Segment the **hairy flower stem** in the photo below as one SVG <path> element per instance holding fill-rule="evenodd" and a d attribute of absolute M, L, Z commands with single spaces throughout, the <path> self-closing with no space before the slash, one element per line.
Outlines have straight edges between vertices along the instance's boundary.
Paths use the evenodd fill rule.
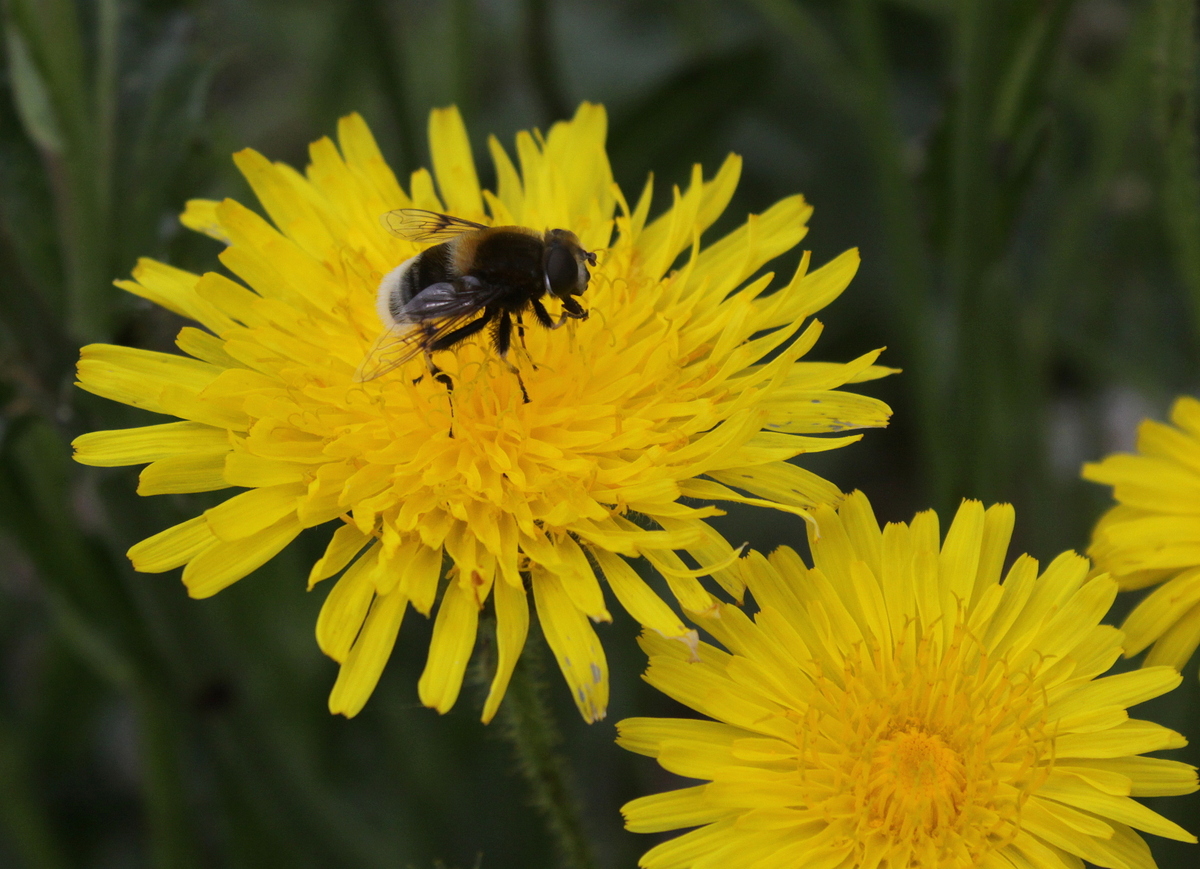
<path fill-rule="evenodd" d="M 590 843 L 585 833 L 581 809 L 565 758 L 558 750 L 563 738 L 545 696 L 544 674 L 545 646 L 540 631 L 534 628 L 514 672 L 504 700 L 498 712 L 500 732 L 512 747 L 521 774 L 529 788 L 533 804 L 542 816 L 559 852 L 561 866 L 565 869 L 594 869 L 597 865 Z"/>

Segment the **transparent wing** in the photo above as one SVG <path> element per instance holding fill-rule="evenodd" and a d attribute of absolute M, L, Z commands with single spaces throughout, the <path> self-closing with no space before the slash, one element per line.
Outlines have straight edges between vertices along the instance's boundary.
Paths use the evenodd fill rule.
<path fill-rule="evenodd" d="M 355 382 L 365 382 L 373 380 L 395 369 L 419 355 L 425 346 L 425 332 L 419 325 L 407 324 L 397 324 L 385 330 L 375 342 L 359 366 L 354 377 Z"/>
<path fill-rule="evenodd" d="M 467 232 L 486 229 L 484 225 L 449 215 L 420 209 L 405 208 L 392 211 L 382 215 L 381 222 L 394 235 L 412 241 L 444 241 Z"/>
<path fill-rule="evenodd" d="M 415 358 L 447 335 L 470 322 L 500 295 L 501 291 L 483 284 L 472 277 L 460 278 L 460 286 L 450 282 L 441 282 L 425 288 L 406 304 L 398 316 L 396 324 L 385 330 L 375 342 L 355 374 L 355 381 L 362 382 L 376 379 Z"/>

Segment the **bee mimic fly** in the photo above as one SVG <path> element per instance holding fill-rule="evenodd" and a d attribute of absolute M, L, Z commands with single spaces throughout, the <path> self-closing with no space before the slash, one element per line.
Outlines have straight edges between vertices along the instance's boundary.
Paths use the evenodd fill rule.
<path fill-rule="evenodd" d="M 417 209 L 401 209 L 384 215 L 383 222 L 393 234 L 411 241 L 439 241 L 398 266 L 382 278 L 377 295 L 377 311 L 386 328 L 356 372 L 356 381 L 373 380 L 423 353 L 433 376 L 452 390 L 451 379 L 434 364 L 432 356 L 490 327 L 492 343 L 501 360 L 517 375 L 525 402 L 530 400 L 517 368 L 508 359 L 514 327 L 523 343 L 524 334 L 523 314 L 530 311 L 539 324 L 554 330 L 570 319 L 586 319 L 588 315 L 577 299 L 587 288 L 590 276 L 587 266 L 597 264 L 594 252 L 585 251 L 575 233 L 562 229 L 537 230 L 519 226 L 490 227 L 448 215 Z M 557 298 L 563 310 L 555 321 L 541 300 L 549 294 Z"/>

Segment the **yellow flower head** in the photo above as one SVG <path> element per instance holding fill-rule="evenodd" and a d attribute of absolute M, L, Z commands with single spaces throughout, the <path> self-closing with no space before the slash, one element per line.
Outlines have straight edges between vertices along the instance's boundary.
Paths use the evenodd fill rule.
<path fill-rule="evenodd" d="M 1145 842 L 1131 828 L 1193 842 L 1194 836 L 1130 798 L 1188 793 L 1198 788 L 1194 767 L 1138 754 L 1185 745 L 1183 737 L 1154 723 L 1129 719 L 1126 707 L 1167 692 L 1181 681 L 1177 671 L 1163 666 L 1100 678 L 1120 654 L 1121 633 L 1100 623 L 1117 591 L 1107 575 L 1089 579 L 1087 559 L 1064 552 L 1039 575 L 1037 561 L 1022 555 L 999 582 L 1015 517 L 1011 506 L 964 502 L 941 545 L 934 512 L 880 529 L 866 497 L 856 492 L 835 512 L 819 507 L 812 569 L 787 547 L 754 559 L 745 576 L 760 610 L 753 620 L 735 606 L 721 605 L 702 623 L 730 652 L 701 644 L 698 662 L 656 635 L 645 634 L 650 684 L 716 721 L 637 718 L 619 723 L 620 745 L 657 758 L 667 770 L 708 783 L 635 800 L 623 808 L 630 830 L 645 832 L 701 827 L 649 850 L 639 864 L 650 869 L 793 869 L 1081 869 L 1081 858 L 1102 867 L 1148 869 L 1154 865 Z"/>
<path fill-rule="evenodd" d="M 1117 454 L 1083 467 L 1083 478 L 1113 486 L 1117 504 L 1098 520 L 1089 551 L 1098 569 L 1111 573 L 1123 590 L 1133 590 L 1164 582 L 1133 610 L 1122 627 L 1126 634 L 1125 655 L 1133 655 L 1154 644 L 1145 661 L 1146 666 L 1165 664 L 1182 669 L 1200 644 L 1200 401 L 1186 396 L 1177 399 L 1170 413 L 1174 426 L 1145 419 L 1138 430 L 1137 455 Z"/>
<path fill-rule="evenodd" d="M 496 139 L 489 142 L 498 180 L 497 192 L 481 191 L 464 126 L 456 109 L 434 111 L 429 125 L 434 172 L 416 171 L 406 193 L 386 166 L 364 121 L 355 114 L 339 122 L 339 146 L 325 138 L 312 145 L 305 174 L 246 150 L 234 157 L 272 222 L 234 201 L 189 203 L 182 222 L 228 243 L 219 260 L 241 283 L 215 271 L 200 276 L 144 259 L 122 287 L 198 322 L 177 337 L 183 356 L 108 345 L 85 346 L 78 369 L 80 386 L 93 393 L 183 420 L 144 428 L 87 434 L 75 442 L 77 460 L 94 466 L 150 462 L 140 475 L 140 494 L 245 488 L 221 504 L 133 546 L 129 555 L 139 571 L 160 572 L 183 566 L 183 581 L 194 598 L 211 596 L 271 559 L 304 529 L 333 521 L 339 525 L 308 584 L 340 574 L 317 621 L 319 647 L 341 665 L 329 708 L 349 716 L 359 712 L 379 678 L 408 605 L 427 615 L 439 604 L 419 697 L 442 713 L 453 706 L 474 644 L 480 610 L 490 598 L 495 614 L 499 661 L 482 717 L 493 717 L 527 636 L 530 588 L 538 619 L 585 719 L 603 717 L 608 697 L 607 663 L 591 623 L 610 620 L 597 566 L 617 599 L 641 624 L 694 645 L 696 637 L 621 557 L 645 557 L 663 574 L 684 609 L 703 612 L 715 603 L 697 578 L 708 573 L 735 596 L 743 591 L 738 553 L 702 520 L 719 510 L 685 505 L 683 499 L 742 501 L 799 513 L 841 497 L 835 486 L 787 461 L 803 452 L 840 447 L 858 438 L 811 436 L 886 423 L 890 410 L 877 400 L 836 391 L 836 386 L 883 375 L 872 352 L 848 364 L 799 362 L 822 328 L 804 320 L 843 291 L 859 263 L 853 250 L 809 274 L 807 256 L 787 285 L 771 295 L 761 266 L 799 243 L 810 208 L 799 195 L 784 200 L 704 249 L 699 238 L 728 205 L 741 165 L 734 156 L 707 182 L 697 165 L 686 193 L 675 189 L 669 211 L 649 223 L 650 184 L 631 210 L 613 181 L 605 150 L 605 110 L 585 103 L 572 121 L 516 138 L 519 172 Z M 380 217 L 404 206 L 428 209 L 483 223 L 572 230 L 600 258 L 583 301 L 591 316 L 554 332 L 529 325 L 526 350 L 513 353 L 531 400 L 482 334 L 435 356 L 455 385 L 452 398 L 418 358 L 373 380 L 358 382 L 356 372 L 383 329 L 374 303 L 381 278 L 421 248 L 386 231 Z"/>

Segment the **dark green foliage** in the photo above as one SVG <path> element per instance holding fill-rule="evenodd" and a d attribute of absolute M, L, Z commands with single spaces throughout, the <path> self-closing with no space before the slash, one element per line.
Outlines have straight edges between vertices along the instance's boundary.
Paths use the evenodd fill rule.
<path fill-rule="evenodd" d="M 326 587 L 306 594 L 302 582 L 329 532 L 314 531 L 253 576 L 206 602 L 188 601 L 176 575 L 136 575 L 123 554 L 131 544 L 216 502 L 214 496 L 137 498 L 135 470 L 82 468 L 69 461 L 69 440 L 86 430 L 145 424 L 149 415 L 83 394 L 70 384 L 79 343 L 100 340 L 169 350 L 181 321 L 111 287 L 143 255 L 197 270 L 216 269 L 217 244 L 181 231 L 174 219 L 190 196 L 251 198 L 228 156 L 246 145 L 300 166 L 310 140 L 332 133 L 338 114 L 362 110 L 401 179 L 427 161 L 427 109 L 456 101 L 464 112 L 486 182 L 485 137 L 548 124 L 585 98 L 608 105 L 613 168 L 631 200 L 653 170 L 658 213 L 698 160 L 711 172 L 729 149 L 746 157 L 742 188 L 710 238 L 787 194 L 802 191 L 816 207 L 809 239 L 816 263 L 859 245 L 865 265 L 848 293 L 826 313 L 819 358 L 841 361 L 880 345 L 904 374 L 863 387 L 894 405 L 893 426 L 805 463 L 845 489 L 866 489 L 883 519 L 906 519 L 928 505 L 948 512 L 963 496 L 1016 503 L 1018 548 L 1046 560 L 1065 548 L 1083 549 L 1107 493 L 1078 480 L 1078 464 L 1128 444 L 1137 417 L 1163 414 L 1172 395 L 1196 390 L 1200 342 L 1200 177 L 1196 131 L 1197 9 L 1189 0 L 492 0 L 321 3 L 313 0 L 7 0 L 0 86 L 0 822 L 0 865 L 27 869 L 255 867 L 524 867 L 552 865 L 560 842 L 533 808 L 564 781 L 546 744 L 516 762 L 497 724 L 483 730 L 472 691 L 443 719 L 417 702 L 430 625 L 410 615 L 377 693 L 356 720 L 329 717 L 324 702 L 337 668 L 319 653 L 311 632 Z M 599 628 L 610 657 L 614 693 L 607 723 L 582 725 L 555 673 L 515 681 L 502 719 L 550 703 L 599 867 L 630 866 L 655 839 L 621 831 L 618 805 L 672 785 L 670 775 L 613 745 L 613 722 L 629 715 L 688 714 L 636 679 L 644 664 L 630 619 L 614 611 L 616 622 Z M 731 541 L 768 549 L 803 536 L 798 520 L 736 510 L 719 524 Z M 1182 688 L 1137 713 L 1200 737 L 1200 687 L 1193 662 Z M 1150 841 L 1162 869 L 1196 865 L 1196 846 Z M 1200 797 L 1153 800 L 1154 808 L 1196 830 Z M 1198 762 L 1195 746 L 1173 756 Z"/>

